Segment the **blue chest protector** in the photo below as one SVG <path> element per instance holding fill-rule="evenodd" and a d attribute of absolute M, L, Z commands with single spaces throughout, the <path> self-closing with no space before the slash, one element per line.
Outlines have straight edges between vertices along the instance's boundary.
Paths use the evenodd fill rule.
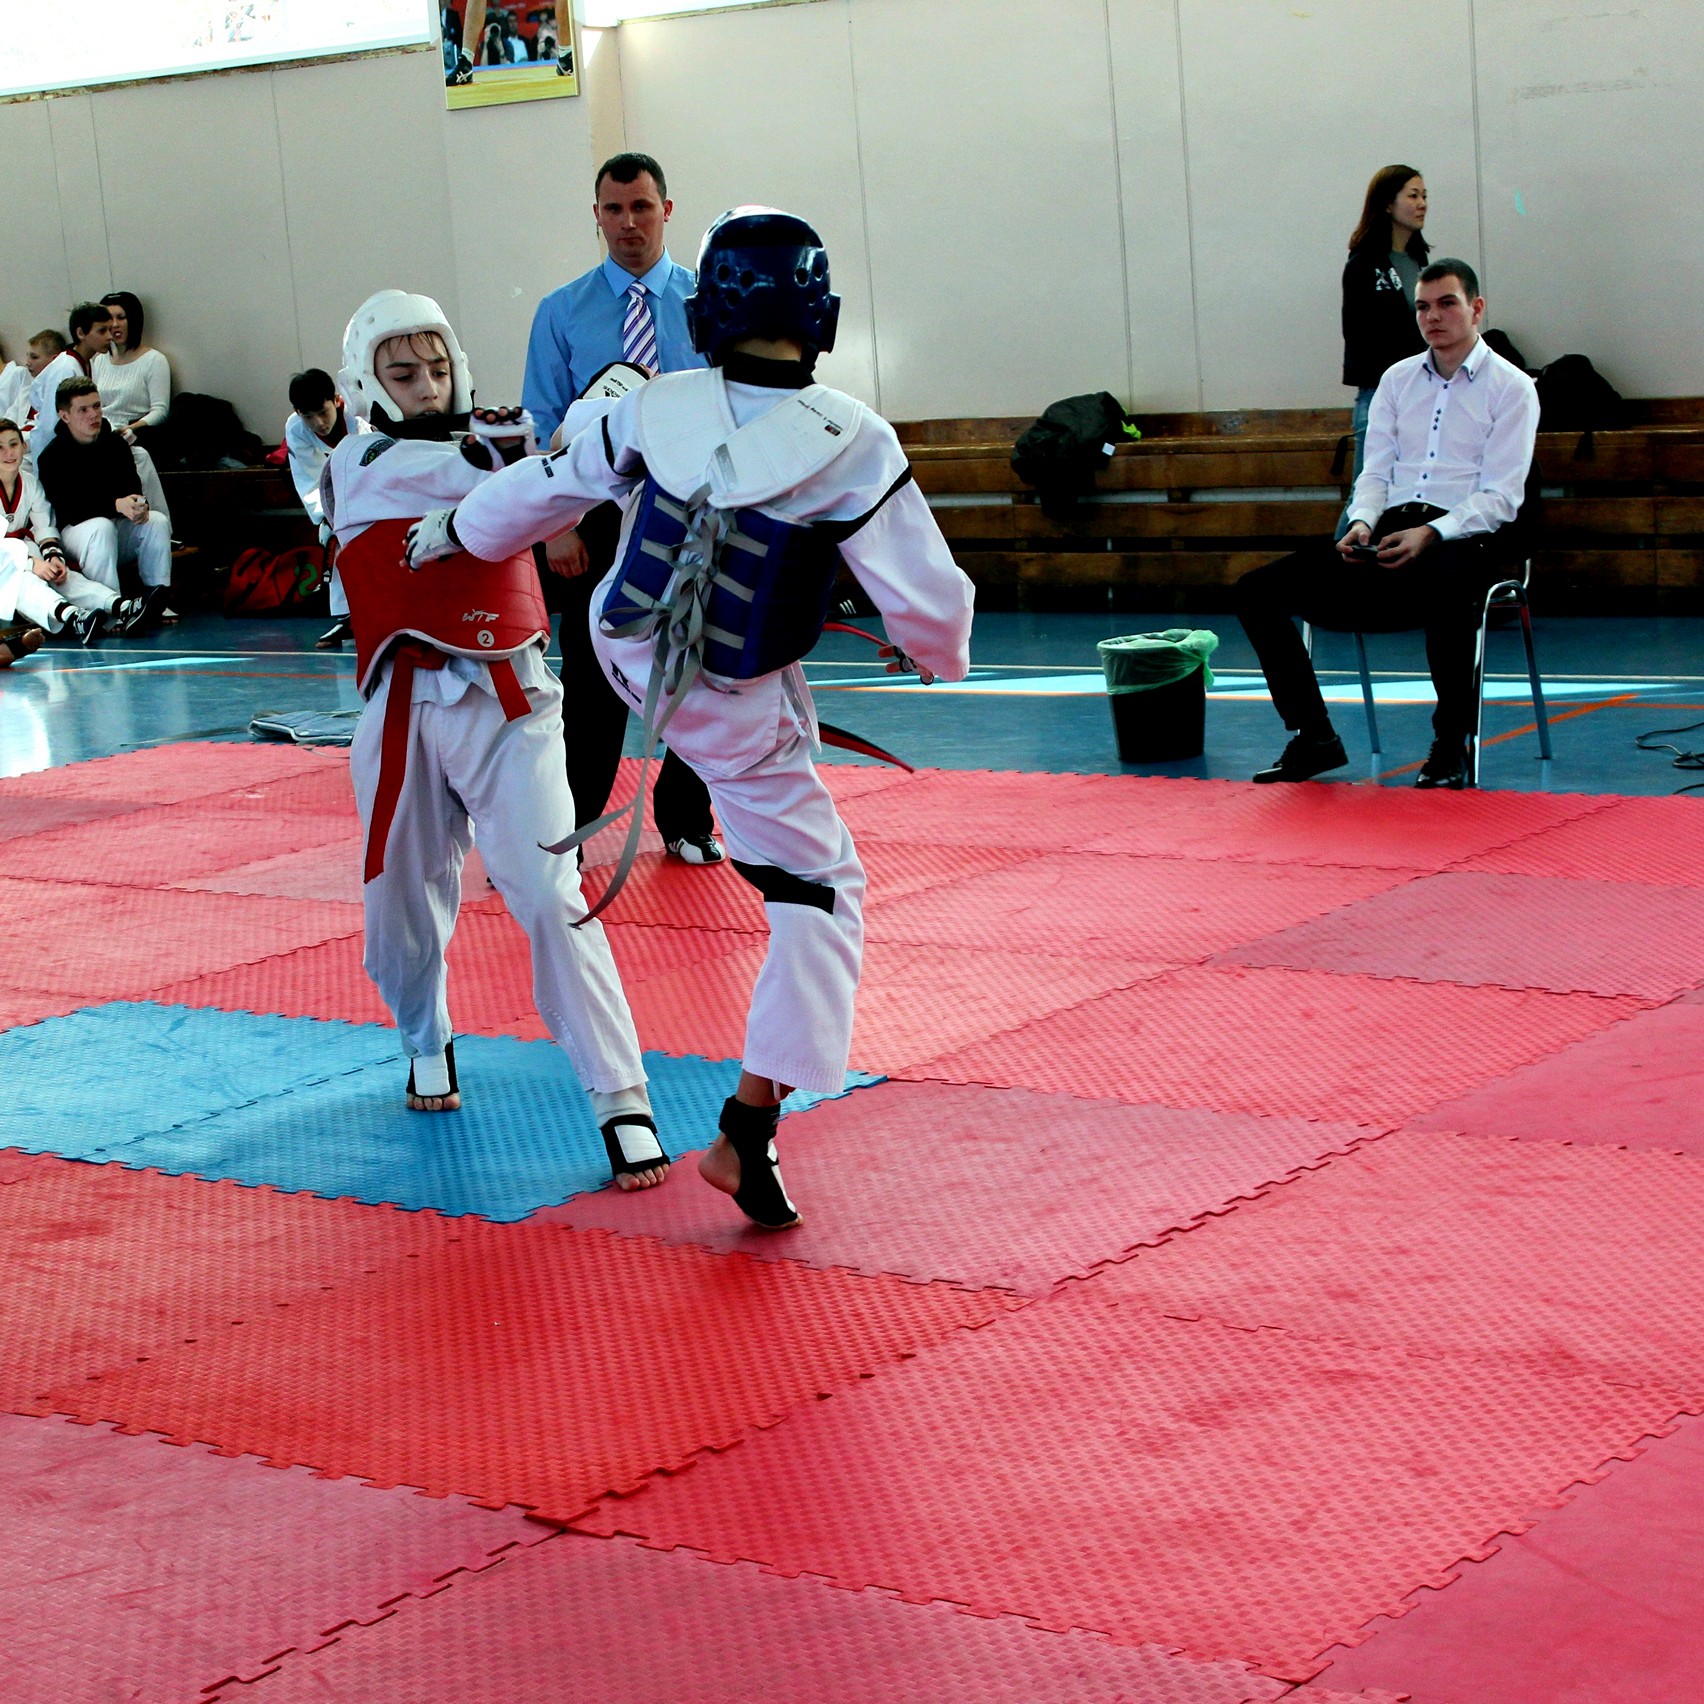
<path fill-rule="evenodd" d="M 603 631 L 615 637 L 652 631 L 659 618 L 688 625 L 674 637 L 685 643 L 696 629 L 702 669 L 723 678 L 747 680 L 779 670 L 809 653 L 823 630 L 841 563 L 837 528 L 786 521 L 751 507 L 721 511 L 709 506 L 707 489 L 683 502 L 648 477 L 637 503 L 619 573 L 612 582 L 601 611 Z"/>

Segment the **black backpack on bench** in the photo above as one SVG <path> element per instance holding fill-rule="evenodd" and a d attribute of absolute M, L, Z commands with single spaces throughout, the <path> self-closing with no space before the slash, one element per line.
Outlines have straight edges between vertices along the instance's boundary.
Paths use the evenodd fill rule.
<path fill-rule="evenodd" d="M 1620 425 L 1626 417 L 1626 406 L 1619 392 L 1596 370 L 1589 358 L 1579 354 L 1564 355 L 1533 373 L 1541 408 L 1540 431 L 1579 431 L 1583 434 L 1574 452 L 1575 459 L 1590 460 L 1595 456 L 1594 432 L 1598 429 L 1612 429 Z"/>
<path fill-rule="evenodd" d="M 1117 444 L 1142 435 L 1113 395 L 1101 391 L 1056 401 L 1016 440 L 1010 466 L 1019 479 L 1038 490 L 1042 510 L 1052 519 L 1072 519 L 1078 512 L 1079 499 L 1095 491 L 1098 473 L 1107 465 Z"/>

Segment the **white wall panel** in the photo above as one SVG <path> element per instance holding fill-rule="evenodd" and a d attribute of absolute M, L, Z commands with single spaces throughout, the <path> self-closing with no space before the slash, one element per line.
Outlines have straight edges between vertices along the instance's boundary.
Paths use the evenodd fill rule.
<path fill-rule="evenodd" d="M 97 297 L 113 288 L 102 167 L 94 118 L 94 102 L 91 96 L 75 96 L 46 103 L 58 197 L 48 207 L 56 207 L 63 255 L 69 273 L 73 303 Z M 133 198 L 148 194 L 147 173 L 135 161 L 126 190 Z"/>
<path fill-rule="evenodd" d="M 73 286 L 61 237 L 58 184 L 48 102 L 0 104 L 0 159 L 5 162 L 8 207 L 5 257 L 0 269 L 0 335 L 7 358 L 22 361 L 28 337 L 50 325 L 64 331 L 67 310 L 73 303 Z"/>
<path fill-rule="evenodd" d="M 1436 251 L 1478 258 L 1469 0 L 1179 0 L 1198 327 L 1206 408 L 1341 405 L 1340 274 L 1368 180 L 1381 165 L 1413 163 L 1426 176 L 1431 202 L 1426 235 Z"/>
<path fill-rule="evenodd" d="M 538 301 L 545 293 L 596 264 L 599 254 L 591 211 L 593 162 L 587 101 L 583 96 L 444 113 L 448 189 L 462 327 L 482 400 L 519 402 L 528 334 Z"/>
<path fill-rule="evenodd" d="M 833 285 L 844 303 L 836 348 L 820 362 L 819 377 L 879 407 L 879 387 L 853 91 L 849 9 L 846 1 L 719 14 L 667 23 L 622 26 L 627 146 L 653 154 L 665 170 L 676 209 L 670 229 L 670 250 L 682 264 L 693 265 L 702 234 L 712 219 L 733 206 L 756 202 L 795 211 L 815 224 L 830 253 Z"/>
<path fill-rule="evenodd" d="M 435 79 L 420 72 L 436 62 L 414 54 L 277 71 L 272 77 L 300 364 L 337 372 L 343 331 L 354 308 L 377 288 L 398 287 L 433 295 L 460 327 L 457 274 L 446 177 L 443 97 Z M 367 109 L 386 115 L 356 141 L 348 123 L 327 123 L 327 113 L 356 115 Z M 281 392 L 272 399 L 272 419 L 263 436 L 280 429 L 288 404 Z"/>
<path fill-rule="evenodd" d="M 1175 0 L 1109 0 L 1108 10 L 1131 333 L 1129 404 L 1135 410 L 1191 411 L 1201 407 L 1201 377 L 1196 348 L 1188 180 L 1183 143 L 1183 106 Z"/>
<path fill-rule="evenodd" d="M 994 8 L 978 0 L 857 0 L 853 7 L 854 59 L 884 411 L 894 418 L 1023 413 L 1077 391 L 1126 388 L 1129 371 L 1105 18 L 1102 0 L 1010 0 Z"/>
<path fill-rule="evenodd" d="M 267 437 L 279 424 L 280 375 L 300 363 L 270 72 L 117 89 L 94 97 L 96 130 L 106 187 L 107 232 L 114 286 L 136 292 L 148 310 L 148 336 L 171 358 L 176 389 L 211 393 L 233 400 L 247 427 Z"/>
<path fill-rule="evenodd" d="M 1648 0 L 1635 8 L 1537 9 L 1526 0 L 1477 0 L 1478 64 L 1491 310 L 1535 364 L 1575 350 L 1587 354 L 1625 395 L 1690 395 L 1704 390 L 1704 263 L 1686 205 L 1704 153 L 1704 7 L 1695 0 Z"/>

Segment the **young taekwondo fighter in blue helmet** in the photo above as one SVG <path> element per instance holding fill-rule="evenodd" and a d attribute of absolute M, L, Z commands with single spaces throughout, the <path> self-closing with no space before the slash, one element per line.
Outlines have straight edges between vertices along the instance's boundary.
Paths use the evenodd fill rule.
<path fill-rule="evenodd" d="M 617 1185 L 626 1190 L 661 1183 L 669 1161 L 657 1139 L 630 1011 L 601 925 L 575 929 L 587 917 L 575 860 L 554 857 L 539 844 L 572 827 L 575 816 L 561 761 L 561 689 L 542 657 L 549 627 L 530 554 L 483 560 L 454 555 L 417 574 L 403 564 L 405 532 L 429 508 L 465 497 L 530 439 L 529 420 L 520 410 L 473 410 L 469 365 L 441 309 L 426 296 L 386 289 L 367 299 L 348 324 L 339 383 L 349 416 L 372 429 L 343 437 L 320 475 L 323 514 L 335 533 L 357 649 L 358 685 L 369 701 L 354 735 L 350 768 L 366 839 L 364 965 L 394 1016 L 410 1059 L 408 1105 L 423 1112 L 453 1111 L 461 1106 L 446 997 L 445 949 L 457 914 L 463 861 L 475 827 L 486 870 L 530 939 L 537 1009 L 589 1093 Z"/>
<path fill-rule="evenodd" d="M 764 896 L 770 944 L 752 994 L 740 1083 L 722 1110 L 719 1135 L 698 1169 L 759 1225 L 781 1229 L 799 1221 L 781 1180 L 774 1143 L 780 1101 L 792 1086 L 833 1094 L 843 1089 L 862 954 L 864 870 L 813 762 L 818 723 L 799 661 L 819 637 L 843 560 L 887 620 L 889 672 L 914 669 L 925 682 L 966 676 L 973 596 L 914 481 L 893 429 L 852 397 L 812 382 L 815 358 L 832 347 L 839 310 L 820 237 L 805 221 L 771 208 L 740 208 L 720 218 L 705 236 L 688 313 L 694 343 L 712 366 L 648 379 L 626 373 L 629 388 L 555 456 L 521 461 L 413 530 L 409 561 L 421 565 L 453 550 L 497 560 L 572 525 L 591 505 L 615 496 L 627 504 L 617 561 L 592 598 L 595 649 L 614 686 L 647 712 L 648 739 L 666 725 L 668 745 L 707 781 L 735 869 Z M 571 421 L 577 428 L 596 407 L 586 400 Z"/>

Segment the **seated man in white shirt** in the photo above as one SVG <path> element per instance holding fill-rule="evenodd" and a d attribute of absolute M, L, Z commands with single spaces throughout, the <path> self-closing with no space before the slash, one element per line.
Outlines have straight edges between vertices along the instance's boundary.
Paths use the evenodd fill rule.
<path fill-rule="evenodd" d="M 1349 526 L 1339 542 L 1312 545 L 1245 575 L 1236 588 L 1238 615 L 1259 657 L 1276 709 L 1294 736 L 1277 762 L 1253 777 L 1256 782 L 1302 781 L 1346 764 L 1346 752 L 1333 727 L 1294 616 L 1329 629 L 1364 631 L 1425 629 L 1428 663 L 1437 695 L 1432 746 L 1415 785 L 1461 788 L 1467 779 L 1467 742 L 1473 728 L 1473 644 L 1485 592 L 1527 553 L 1526 529 L 1517 525 L 1532 458 L 1540 406 L 1532 379 L 1491 350 L 1479 335 L 1486 305 L 1472 267 L 1448 258 L 1425 268 L 1416 293 L 1416 320 L 1429 349 L 1387 369 L 1371 402 L 1363 471 L 1353 490 Z"/>

